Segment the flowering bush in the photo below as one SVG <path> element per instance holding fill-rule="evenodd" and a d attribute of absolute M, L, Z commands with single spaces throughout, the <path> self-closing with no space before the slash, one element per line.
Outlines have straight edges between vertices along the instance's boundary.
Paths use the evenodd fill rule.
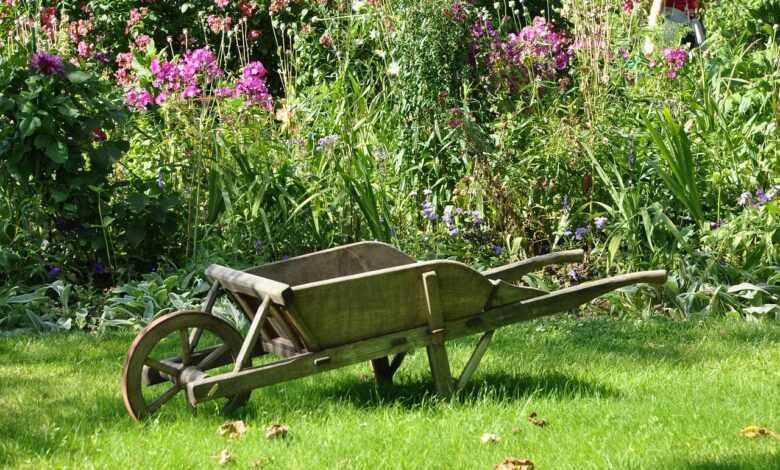
<path fill-rule="evenodd" d="M 507 89 L 512 95 L 531 82 L 539 80 L 554 80 L 569 67 L 576 47 L 566 33 L 555 31 L 545 18 L 536 16 L 530 24 L 517 31 L 502 31 L 494 25 L 493 21 L 469 5 L 456 0 L 450 11 L 445 12 L 453 21 L 464 25 L 469 35 L 471 42 L 468 52 L 468 62 L 472 68 L 479 69 L 483 79 L 488 81 L 496 88 Z M 500 24 L 508 24 L 508 19 L 502 18 Z"/>
<path fill-rule="evenodd" d="M 85 247 L 101 248 L 104 240 L 98 228 L 101 224 L 99 193 L 104 190 L 116 162 L 128 147 L 117 127 L 125 118 L 111 83 L 72 64 L 56 54 L 38 50 L 31 55 L 22 49 L 0 59 L 0 177 L 6 191 L 20 198 L 39 198 L 42 212 L 50 219 L 52 235 L 47 243 L 61 242 L 62 253 L 67 251 L 64 246 L 81 246 L 80 253 L 70 252 L 74 256 L 83 256 L 90 251 Z"/>
<path fill-rule="evenodd" d="M 217 86 L 218 80 L 225 76 L 225 72 L 220 68 L 214 55 L 208 47 L 186 51 L 182 56 L 167 60 L 159 58 L 151 46 L 144 57 L 137 52 L 135 58 L 131 52 L 118 55 L 119 69 L 116 74 L 119 80 L 128 88 L 126 94 L 126 103 L 132 110 L 146 110 L 152 103 L 160 107 L 170 99 L 186 100 L 206 97 L 212 95 L 217 98 L 242 98 L 246 106 L 258 105 L 268 110 L 273 110 L 273 101 L 265 82 L 267 71 L 260 61 L 252 61 L 243 68 L 240 76 L 231 87 L 222 82 Z M 140 62 L 148 62 L 148 67 L 140 66 Z"/>

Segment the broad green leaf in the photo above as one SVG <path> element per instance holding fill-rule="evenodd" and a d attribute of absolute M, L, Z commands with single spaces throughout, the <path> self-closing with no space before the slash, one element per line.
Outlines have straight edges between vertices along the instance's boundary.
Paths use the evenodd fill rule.
<path fill-rule="evenodd" d="M 76 71 L 69 72 L 66 76 L 68 80 L 72 83 L 77 84 L 86 82 L 90 77 L 90 75 L 80 70 L 74 70 Z"/>
<path fill-rule="evenodd" d="M 68 151 L 67 147 L 63 142 L 57 141 L 53 141 L 48 144 L 45 150 L 46 155 L 53 161 L 56 163 L 61 164 L 67 161 L 68 157 Z"/>
<path fill-rule="evenodd" d="M 19 128 L 22 134 L 22 137 L 25 138 L 29 137 L 39 129 L 41 125 L 41 120 L 36 116 L 28 117 L 23 118 L 19 125 Z"/>

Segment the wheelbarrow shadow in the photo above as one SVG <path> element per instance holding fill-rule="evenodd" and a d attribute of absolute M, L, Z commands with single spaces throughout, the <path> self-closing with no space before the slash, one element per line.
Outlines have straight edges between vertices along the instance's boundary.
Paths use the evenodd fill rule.
<path fill-rule="evenodd" d="M 562 398 L 592 396 L 618 398 L 622 395 L 620 391 L 608 385 L 583 380 L 578 377 L 558 372 L 545 372 L 541 374 L 526 374 L 516 375 L 500 372 L 491 372 L 478 375 L 461 390 L 449 399 L 460 404 L 486 399 L 498 401 L 523 401 L 530 397 Z M 407 379 L 397 376 L 397 383 L 379 386 L 368 380 L 341 380 L 323 387 L 314 387 L 308 391 L 322 400 L 335 400 L 361 407 L 401 406 L 407 408 L 417 408 L 421 406 L 432 405 L 442 399 L 435 397 L 435 391 L 430 377 L 416 376 Z"/>

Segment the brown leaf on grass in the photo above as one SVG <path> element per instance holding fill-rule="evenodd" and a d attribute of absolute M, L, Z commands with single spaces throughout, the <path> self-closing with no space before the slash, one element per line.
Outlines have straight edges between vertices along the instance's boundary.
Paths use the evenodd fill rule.
<path fill-rule="evenodd" d="M 533 424 L 537 426 L 542 427 L 546 426 L 547 424 L 546 420 L 539 418 L 536 412 L 531 412 L 528 417 L 528 421 Z"/>
<path fill-rule="evenodd" d="M 268 458 L 263 457 L 254 461 L 251 466 L 252 469 L 257 469 L 265 467 L 269 465 L 270 463 L 270 459 Z"/>
<path fill-rule="evenodd" d="M 753 426 L 747 426 L 741 429 L 741 434 L 746 437 L 750 438 L 754 438 L 764 436 L 772 438 L 780 441 L 780 433 L 778 433 L 765 427 Z"/>
<path fill-rule="evenodd" d="M 345 467 L 349 466 L 350 461 L 346 458 L 339 460 L 339 467 Z"/>
<path fill-rule="evenodd" d="M 519 459 L 512 457 L 506 457 L 503 461 L 495 465 L 495 470 L 534 470 L 534 464 L 531 460 L 527 459 Z"/>
<path fill-rule="evenodd" d="M 248 431 L 248 427 L 245 422 L 241 420 L 231 421 L 226 422 L 219 426 L 217 431 L 220 436 L 224 436 L 230 438 L 240 438 Z"/>
<path fill-rule="evenodd" d="M 501 438 L 497 435 L 493 433 L 484 433 L 481 437 L 480 439 L 481 443 L 485 444 L 492 443 L 497 443 L 501 441 Z"/>
<path fill-rule="evenodd" d="M 265 435 L 267 439 L 285 438 L 289 430 L 288 426 L 284 424 L 273 424 L 267 428 Z"/>
<path fill-rule="evenodd" d="M 218 464 L 222 466 L 227 465 L 231 460 L 231 455 L 228 449 L 223 449 L 218 456 Z"/>

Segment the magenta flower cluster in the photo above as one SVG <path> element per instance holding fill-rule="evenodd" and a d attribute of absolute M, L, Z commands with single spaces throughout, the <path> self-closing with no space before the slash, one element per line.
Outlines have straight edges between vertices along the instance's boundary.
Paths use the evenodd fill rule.
<path fill-rule="evenodd" d="M 532 67 L 536 73 L 540 74 L 547 79 L 553 79 L 558 72 L 568 67 L 573 52 L 569 47 L 570 39 L 566 35 L 554 31 L 544 18 L 536 17 L 533 21 L 533 25 L 525 27 L 518 34 L 510 33 L 509 38 L 504 47 L 508 61 L 520 67 Z"/>
<path fill-rule="evenodd" d="M 668 68 L 666 74 L 668 78 L 675 78 L 680 70 L 685 66 L 688 60 L 688 53 L 684 49 L 674 48 L 665 48 L 662 53 L 665 62 Z"/>
<path fill-rule="evenodd" d="M 484 57 L 493 83 L 508 85 L 510 91 L 515 91 L 523 84 L 537 78 L 549 80 L 554 79 L 570 65 L 574 50 L 569 36 L 564 33 L 555 31 L 543 17 L 535 17 L 531 26 L 525 27 L 518 32 L 510 33 L 502 38 L 494 27 L 491 21 L 478 19 L 471 26 L 469 31 L 472 38 L 469 61 L 475 67 L 478 57 Z"/>
<path fill-rule="evenodd" d="M 151 85 L 152 90 L 135 85 L 127 91 L 126 102 L 131 109 L 144 110 L 153 103 L 160 106 L 173 97 L 188 99 L 204 96 L 216 79 L 225 76 L 214 55 L 207 47 L 189 50 L 181 57 L 168 61 L 157 59 L 151 61 L 150 68 L 153 78 Z M 248 106 L 259 105 L 269 110 L 273 109 L 273 101 L 265 83 L 266 70 L 262 63 L 255 61 L 247 64 L 233 87 L 219 87 L 214 90 L 215 97 L 244 97 Z M 126 57 L 119 65 L 129 68 L 133 62 Z"/>

